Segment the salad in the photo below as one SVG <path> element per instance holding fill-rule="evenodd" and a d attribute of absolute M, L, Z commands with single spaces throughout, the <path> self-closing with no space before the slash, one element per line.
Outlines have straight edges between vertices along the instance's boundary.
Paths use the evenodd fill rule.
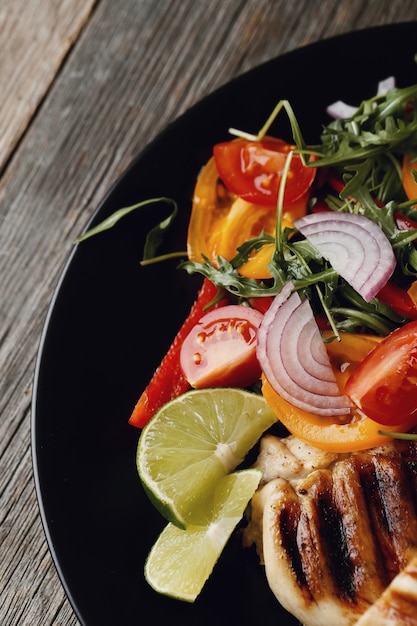
<path fill-rule="evenodd" d="M 178 270 L 202 275 L 202 286 L 188 316 L 130 416 L 129 424 L 143 430 L 172 401 L 192 391 L 223 388 L 248 390 L 264 398 L 269 408 L 290 434 L 315 447 L 335 454 L 371 449 L 395 438 L 416 438 L 417 412 L 417 163 L 417 84 L 400 89 L 390 78 L 377 93 L 354 109 L 340 105 L 328 108 L 333 118 L 322 130 L 317 145 L 307 145 L 289 101 L 279 102 L 258 134 L 230 128 L 231 139 L 215 145 L 196 182 L 185 250 L 172 254 L 183 257 Z M 172 214 L 148 234 L 142 265 L 165 260 L 157 255 L 157 246 L 178 212 L 176 201 L 158 197 L 121 210 L 81 237 L 80 241 L 111 227 L 127 213 L 159 201 L 172 205 Z M 274 136 L 273 127 L 277 115 L 287 115 L 293 135 L 289 140 Z"/>
<path fill-rule="evenodd" d="M 306 146 L 289 102 L 280 102 L 261 131 L 256 136 L 230 129 L 237 137 L 213 147 L 213 156 L 203 168 L 196 183 L 187 241 L 188 260 L 179 264 L 182 270 L 203 275 L 205 279 L 196 303 L 129 420 L 141 429 L 159 406 L 191 387 L 220 385 L 246 387 L 258 380 L 260 371 L 274 366 L 268 357 L 268 344 L 279 346 L 278 339 L 265 333 L 276 313 L 269 308 L 275 298 L 275 309 L 281 310 L 275 297 L 288 285 L 309 308 L 332 360 L 352 364 L 334 372 L 349 408 L 342 408 L 336 420 L 334 411 L 324 416 L 317 407 L 301 406 L 295 395 L 303 392 L 302 383 L 295 382 L 291 392 L 284 392 L 282 383 L 270 381 L 277 371 L 267 374 L 264 387 L 271 403 L 281 414 L 280 403 L 284 403 L 288 429 L 313 444 L 347 451 L 374 446 L 384 440 L 380 430 L 408 432 L 416 422 L 414 385 L 409 386 L 411 359 L 417 325 L 417 250 L 414 244 L 417 237 L 417 188 L 414 155 L 417 151 L 416 85 L 405 88 L 393 87 L 362 103 L 350 118 L 337 118 L 324 127 L 319 145 Z M 212 324 L 219 308 L 230 304 L 241 307 L 238 314 L 254 327 L 255 311 L 268 314 L 262 333 L 264 348 L 255 356 L 248 336 L 247 351 L 237 359 L 236 369 L 226 374 L 219 364 L 221 349 L 233 341 L 233 330 L 222 328 L 204 345 L 208 366 L 196 363 L 192 334 L 198 335 L 200 318 L 209 307 L 208 322 Z M 295 144 L 269 135 L 274 118 L 285 110 L 290 119 Z M 303 340 L 300 325 L 282 347 L 282 360 L 290 344 L 294 347 Z M 372 363 L 384 353 L 392 354 L 387 371 L 378 371 Z M 381 344 L 372 357 L 362 358 L 377 342 Z M 151 232 L 145 257 L 154 255 Z M 295 362 L 294 376 L 302 375 L 303 363 Z M 331 394 L 323 393 L 320 401 L 328 405 Z M 392 351 L 392 341 L 406 348 Z M 380 408 L 384 392 L 386 412 Z M 360 361 L 362 365 L 353 376 L 353 370 Z M 155 262 L 156 258 L 145 258 L 144 263 Z M 314 371 L 319 382 L 321 373 Z"/>

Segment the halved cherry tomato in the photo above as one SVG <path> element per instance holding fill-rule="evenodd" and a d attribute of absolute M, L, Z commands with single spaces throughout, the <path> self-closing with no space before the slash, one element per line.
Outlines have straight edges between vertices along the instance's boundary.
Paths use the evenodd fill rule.
<path fill-rule="evenodd" d="M 264 396 L 269 404 L 285 427 L 294 435 L 322 449 L 333 452 L 350 452 L 367 449 L 381 445 L 389 441 L 389 437 L 379 435 L 381 425 L 353 408 L 347 420 L 343 420 L 338 417 L 325 417 L 316 415 L 295 407 L 285 400 L 275 392 L 266 380 L 264 380 L 262 390 Z M 326 345 L 339 386 L 343 390 L 347 379 L 366 355 L 382 341 L 381 337 L 346 333 L 342 333 L 342 342 L 332 341 Z M 406 432 L 414 423 L 410 421 L 390 427 L 392 431 Z"/>
<path fill-rule="evenodd" d="M 406 194 L 409 200 L 413 200 L 417 199 L 417 183 L 414 176 L 413 172 L 416 173 L 417 171 L 417 156 L 405 155 L 403 159 L 402 168 L 402 183 Z"/>
<path fill-rule="evenodd" d="M 412 420 L 417 424 L 417 321 L 413 321 L 394 331 L 383 340 L 358 366 L 346 383 L 345 392 L 364 413 L 378 423 L 392 426 Z"/>
<path fill-rule="evenodd" d="M 264 316 L 259 311 L 243 305 L 226 305 L 203 316 L 183 342 L 180 357 L 181 366 L 186 377 L 192 387 L 201 388 L 216 386 L 226 387 L 231 386 L 244 388 L 256 382 L 261 377 L 261 370 L 256 355 L 257 330 Z"/>
<path fill-rule="evenodd" d="M 228 189 L 241 198 L 249 202 L 276 208 L 281 178 L 288 154 L 295 146 L 273 137 L 266 137 L 259 141 L 252 141 L 242 138 L 217 144 L 213 147 L 213 153 L 217 169 L 222 180 Z M 305 166 L 299 154 L 293 154 L 284 193 L 284 205 L 292 203 L 304 195 L 313 184 L 317 168 Z"/>

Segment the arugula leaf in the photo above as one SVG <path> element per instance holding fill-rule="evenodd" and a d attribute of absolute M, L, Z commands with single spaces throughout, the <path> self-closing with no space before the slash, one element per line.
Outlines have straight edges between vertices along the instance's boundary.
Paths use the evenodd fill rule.
<path fill-rule="evenodd" d="M 275 295 L 279 292 L 281 287 L 276 289 L 267 287 L 267 285 L 252 278 L 247 278 L 240 275 L 234 267 L 233 263 L 220 256 L 218 258 L 218 267 L 214 266 L 207 257 L 203 256 L 205 263 L 186 261 L 180 264 L 179 268 L 184 269 L 190 274 L 199 273 L 208 278 L 218 287 L 223 287 L 234 295 L 247 298 L 269 295 Z"/>
<path fill-rule="evenodd" d="M 155 256 L 156 251 L 162 242 L 164 233 L 171 225 L 178 212 L 178 208 L 177 204 L 173 199 L 165 197 L 160 197 L 142 201 L 136 204 L 122 208 L 114 212 L 110 216 L 94 227 L 90 229 L 76 239 L 75 243 L 79 243 L 114 227 L 122 218 L 135 211 L 155 203 L 164 202 L 172 205 L 173 209 L 170 215 L 149 231 L 146 237 L 143 255 L 144 260 L 150 259 Z"/>
<path fill-rule="evenodd" d="M 401 165 L 399 161 L 404 154 L 414 154 L 417 150 L 417 112 L 415 105 L 417 98 L 417 84 L 404 88 L 394 88 L 383 94 L 363 101 L 351 118 L 334 120 L 323 129 L 321 136 L 321 143 L 314 147 L 319 158 L 314 163 L 314 167 L 334 167 L 340 171 L 346 184 L 342 197 L 352 196 L 359 200 L 365 189 L 371 190 L 376 199 L 385 202 L 389 200 L 404 200 L 405 196 L 401 183 Z"/>
<path fill-rule="evenodd" d="M 256 252 L 260 250 L 264 245 L 269 244 L 275 244 L 275 238 L 268 234 L 262 231 L 260 235 L 255 238 L 249 240 L 240 245 L 237 249 L 237 253 L 231 262 L 234 268 L 238 268 L 239 267 L 247 262 L 252 252 Z"/>

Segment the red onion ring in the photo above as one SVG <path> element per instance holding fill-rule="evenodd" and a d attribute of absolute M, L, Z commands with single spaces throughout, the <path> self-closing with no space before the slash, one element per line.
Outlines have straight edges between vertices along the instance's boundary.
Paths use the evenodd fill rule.
<path fill-rule="evenodd" d="M 271 306 L 265 314 L 258 331 L 257 356 L 265 376 L 272 388 L 282 397 L 296 407 L 322 416 L 341 415 L 349 413 L 351 405 L 350 400 L 339 390 L 325 346 L 308 300 L 301 301 L 297 292 L 292 292 L 293 284 L 289 281 L 275 298 Z"/>
<path fill-rule="evenodd" d="M 391 244 L 381 229 L 376 223 L 364 216 L 355 214 L 327 211 L 307 215 L 294 222 L 295 226 L 346 281 L 368 302 L 377 295 L 381 288 L 385 285 L 395 269 L 396 261 Z"/>

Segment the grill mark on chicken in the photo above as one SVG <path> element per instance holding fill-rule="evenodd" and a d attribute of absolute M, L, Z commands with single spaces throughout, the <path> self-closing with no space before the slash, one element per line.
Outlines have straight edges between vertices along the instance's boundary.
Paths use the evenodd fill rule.
<path fill-rule="evenodd" d="M 383 563 L 378 545 L 373 541 L 368 541 L 373 535 L 374 529 L 368 511 L 367 495 L 362 488 L 361 471 L 361 466 L 353 456 L 335 465 L 333 471 L 333 485 L 332 490 L 336 508 L 339 512 L 344 530 L 345 546 L 345 554 L 350 563 L 351 579 L 350 583 L 354 593 L 350 593 L 351 599 L 377 597 L 385 587 L 385 581 L 380 579 L 383 568 Z"/>
<path fill-rule="evenodd" d="M 330 573 L 333 580 L 339 596 L 348 598 L 351 600 L 355 600 L 355 589 L 349 552 L 347 546 L 345 527 L 342 518 L 333 498 L 333 494 L 329 490 L 325 490 L 318 495 L 317 507 L 319 531 L 324 543 L 326 550 L 326 559 L 329 564 Z"/>
<path fill-rule="evenodd" d="M 409 487 L 416 484 L 415 463 L 410 461 L 410 446 L 400 444 L 388 455 L 382 453 L 353 456 L 352 460 L 360 465 L 359 473 L 361 486 L 364 491 L 367 508 L 367 512 L 371 522 L 371 532 L 380 555 L 381 564 L 379 569 L 382 582 L 387 585 L 392 579 L 407 563 L 409 559 L 409 547 L 416 542 L 417 520 L 415 504 L 415 490 Z M 410 473 L 414 464 L 414 479 L 410 481 Z M 413 446 L 415 456 L 417 449 Z"/>
<path fill-rule="evenodd" d="M 288 506 L 282 509 L 278 513 L 278 518 L 277 522 L 279 526 L 282 539 L 282 547 L 288 555 L 292 566 L 293 571 L 299 585 L 303 587 L 307 586 L 307 581 L 304 572 L 301 558 L 297 543 L 297 533 L 300 508 L 298 504 L 293 502 Z"/>
<path fill-rule="evenodd" d="M 253 500 L 252 505 L 258 525 L 263 517 L 262 545 L 257 546 L 264 560 L 270 586 L 281 603 L 305 624 L 321 624 L 323 606 L 331 609 L 334 619 L 340 626 L 353 624 L 362 613 L 380 597 L 386 587 L 417 552 L 417 442 L 395 442 L 388 446 L 343 457 L 302 477 L 270 478 L 270 482 L 260 490 Z"/>
<path fill-rule="evenodd" d="M 352 574 L 344 528 L 340 514 L 335 504 L 332 492 L 332 473 L 327 470 L 322 470 L 313 474 L 311 481 L 304 481 L 301 496 L 301 512 L 298 525 L 299 550 L 307 584 L 313 598 L 320 594 L 323 583 L 328 588 L 332 588 L 334 593 L 346 599 L 354 599 L 355 591 L 352 581 Z M 292 561 L 291 567 L 295 568 Z M 300 495 L 300 489 L 296 492 Z"/>

